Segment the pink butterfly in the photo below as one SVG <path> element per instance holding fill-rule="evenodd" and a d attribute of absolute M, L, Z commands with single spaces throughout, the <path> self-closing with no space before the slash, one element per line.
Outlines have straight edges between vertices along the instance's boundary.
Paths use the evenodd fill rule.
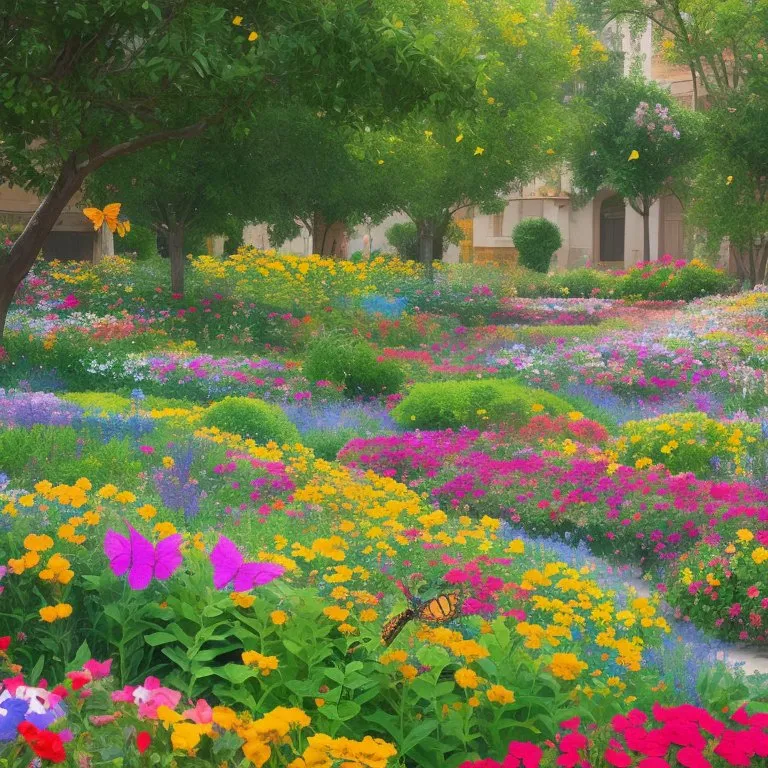
<path fill-rule="evenodd" d="M 278 578 L 285 570 L 283 566 L 267 562 L 245 562 L 244 558 L 233 542 L 225 536 L 221 536 L 210 554 L 210 560 L 213 566 L 213 581 L 216 589 L 222 589 L 232 582 L 234 590 L 238 592 L 245 592 L 250 590 L 254 587 L 266 584 Z"/>
<path fill-rule="evenodd" d="M 104 551 L 109 559 L 112 572 L 119 577 L 128 572 L 128 583 L 133 590 L 143 590 L 149 585 L 153 577 L 162 581 L 169 579 L 181 564 L 183 560 L 180 550 L 182 539 L 181 534 L 172 535 L 154 545 L 127 523 L 129 538 L 112 530 L 107 530 L 104 541 Z"/>

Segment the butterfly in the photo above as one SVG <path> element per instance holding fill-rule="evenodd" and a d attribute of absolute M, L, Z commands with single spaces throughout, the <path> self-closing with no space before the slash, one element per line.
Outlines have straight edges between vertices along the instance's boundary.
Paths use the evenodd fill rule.
<path fill-rule="evenodd" d="M 234 591 L 239 592 L 245 592 L 251 590 L 255 586 L 265 585 L 281 576 L 285 570 L 283 566 L 268 562 L 246 562 L 235 544 L 225 536 L 220 536 L 219 540 L 210 553 L 210 558 L 213 568 L 213 580 L 215 589 L 223 589 L 232 582 Z"/>
<path fill-rule="evenodd" d="M 180 550 L 182 535 L 176 534 L 163 539 L 154 545 L 131 526 L 127 525 L 129 532 L 128 538 L 112 530 L 107 531 L 104 541 L 104 551 L 110 562 L 110 566 L 114 574 L 119 577 L 128 572 L 128 583 L 133 590 L 144 590 L 154 578 L 163 581 L 169 579 L 181 564 L 183 560 Z"/>
<path fill-rule="evenodd" d="M 458 612 L 459 598 L 458 593 L 444 593 L 422 603 L 414 600 L 414 606 L 407 609 L 388 620 L 382 628 L 381 639 L 384 646 L 389 646 L 410 621 L 416 618 L 429 623 L 443 623 L 455 618 Z"/>
<path fill-rule="evenodd" d="M 120 237 L 124 237 L 126 233 L 130 232 L 130 222 L 126 220 L 118 220 L 121 207 L 121 203 L 113 203 L 104 207 L 103 210 L 91 207 L 83 209 L 83 213 L 93 224 L 95 230 L 97 230 L 105 223 L 112 233 L 116 232 Z"/>

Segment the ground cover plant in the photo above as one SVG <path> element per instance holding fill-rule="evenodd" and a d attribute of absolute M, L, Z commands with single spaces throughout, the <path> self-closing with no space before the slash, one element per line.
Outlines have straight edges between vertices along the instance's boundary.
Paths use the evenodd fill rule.
<path fill-rule="evenodd" d="M 418 265 L 387 257 L 355 263 L 244 250 L 229 257 L 194 259 L 183 295 L 168 292 L 157 260 L 39 265 L 16 294 L 0 363 L 0 765 L 44 763 L 152 765 L 434 766 L 538 764 L 630 766 L 652 758 L 670 765 L 759 765 L 768 692 L 764 679 L 728 662 L 734 642 L 768 642 L 768 516 L 765 348 L 768 293 L 731 294 L 727 279 L 716 271 L 702 298 L 666 289 L 689 272 L 714 272 L 697 264 L 644 265 L 641 272 L 675 276 L 646 294 L 631 286 L 636 274 L 594 276 L 606 289 L 573 298 L 556 276 L 466 266 L 437 266 L 431 280 Z"/>

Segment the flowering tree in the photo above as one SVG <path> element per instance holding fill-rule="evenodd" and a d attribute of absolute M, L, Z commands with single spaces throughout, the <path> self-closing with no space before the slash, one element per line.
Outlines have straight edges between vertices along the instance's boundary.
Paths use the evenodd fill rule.
<path fill-rule="evenodd" d="M 450 34 L 456 16 L 436 2 L 414 4 L 400 0 L 328 0 L 213 2 L 204 0 L 76 0 L 66 3 L 40 3 L 35 0 L 10 0 L 0 10 L 0 179 L 45 194 L 39 207 L 0 265 L 0 334 L 16 287 L 24 279 L 59 215 L 89 175 L 111 161 L 165 141 L 200 136 L 213 124 L 225 125 L 240 136 L 265 102 L 277 98 L 293 97 L 331 115 L 351 119 L 360 114 L 379 120 L 385 115 L 405 112 L 416 103 L 460 101 L 475 79 L 478 65 L 472 45 L 458 45 L 460 33 L 437 37 L 431 31 L 436 12 Z"/>
<path fill-rule="evenodd" d="M 642 216 L 644 237 L 643 261 L 650 261 L 650 208 L 663 194 L 674 191 L 677 178 L 687 163 L 695 157 L 697 142 L 696 123 L 691 115 L 674 105 L 668 93 L 658 86 L 640 79 L 616 78 L 605 83 L 594 92 L 586 94 L 575 106 L 577 117 L 570 148 L 574 185 L 579 192 L 592 197 L 602 188 L 610 188 L 623 197 L 632 208 Z"/>

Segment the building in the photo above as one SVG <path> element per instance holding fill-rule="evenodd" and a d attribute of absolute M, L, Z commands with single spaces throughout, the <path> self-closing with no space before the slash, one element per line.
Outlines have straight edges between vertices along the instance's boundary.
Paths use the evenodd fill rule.
<path fill-rule="evenodd" d="M 98 231 L 94 231 L 92 224 L 83 214 L 81 209 L 80 198 L 76 196 L 62 213 L 45 242 L 42 251 L 43 259 L 69 261 L 75 260 L 97 262 L 104 256 L 114 254 L 112 234 L 105 225 Z M 0 224 L 23 226 L 32 216 L 39 204 L 39 197 L 17 186 L 0 185 Z"/>
<path fill-rule="evenodd" d="M 554 268 L 561 270 L 587 265 L 611 269 L 624 269 L 643 259 L 643 232 L 642 217 L 610 190 L 604 190 L 580 209 L 572 204 L 570 179 L 566 168 L 545 178 L 536 179 L 517 194 L 510 197 L 503 213 L 496 215 L 473 215 L 471 210 L 462 224 L 467 234 L 467 241 L 462 251 L 462 259 L 482 263 L 507 263 L 516 261 L 516 253 L 511 236 L 512 230 L 521 219 L 529 217 L 543 217 L 558 225 L 564 242 L 555 256 Z M 627 30 L 607 28 L 602 42 L 623 54 L 626 72 L 633 63 L 640 66 L 645 77 L 656 81 L 668 88 L 674 98 L 689 107 L 693 105 L 693 84 L 690 71 L 684 68 L 671 66 L 653 53 L 651 23 L 640 36 L 631 36 Z M 658 201 L 651 210 L 650 221 L 651 259 L 655 260 L 665 253 L 681 259 L 689 255 L 682 204 L 675 196 L 667 196 Z"/>

